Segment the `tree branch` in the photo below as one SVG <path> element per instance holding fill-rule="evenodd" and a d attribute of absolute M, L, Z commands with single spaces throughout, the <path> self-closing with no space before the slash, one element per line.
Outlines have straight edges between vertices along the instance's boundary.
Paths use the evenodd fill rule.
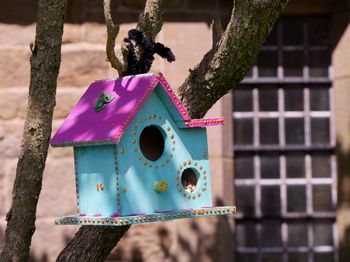
<path fill-rule="evenodd" d="M 7 215 L 7 224 L 3 249 L 0 257 L 0 261 L 28 261 L 29 256 L 29 252 L 32 236 L 35 230 L 36 208 L 42 185 L 42 177 L 45 165 L 52 126 L 52 118 L 56 92 L 57 78 L 61 60 L 61 51 L 64 17 L 67 1 L 65 0 L 39 0 L 38 7 L 36 33 L 35 42 L 30 60 L 31 68 L 31 73 L 27 111 L 22 139 L 20 155 L 17 163 L 16 176 L 13 189 L 13 195 L 11 208 Z"/>
<path fill-rule="evenodd" d="M 104 14 L 107 31 L 107 38 L 106 47 L 107 61 L 109 61 L 112 67 L 116 69 L 117 70 L 120 77 L 125 75 L 126 69 L 126 65 L 121 62 L 117 57 L 115 53 L 115 41 L 120 29 L 119 25 L 115 25 L 113 21 L 111 13 L 110 2 L 112 0 L 104 0 L 103 2 L 104 10 Z"/>
<path fill-rule="evenodd" d="M 260 49 L 264 41 L 268 35 L 280 13 L 289 1 L 287 0 L 255 0 L 251 1 L 241 0 L 235 0 L 230 21 L 224 33 L 217 46 L 215 46 L 204 56 L 202 60 L 190 73 L 185 81 L 178 90 L 178 94 L 193 118 L 202 118 L 214 103 L 238 84 L 244 77 L 253 64 Z"/>
<path fill-rule="evenodd" d="M 68 250 L 68 252 L 61 252 L 58 257 L 56 261 L 75 261 L 94 262 L 105 261 L 105 259 L 114 247 L 128 230 L 130 226 L 124 226 L 115 228 L 106 226 L 82 226 L 72 241 L 68 244 L 64 250 Z"/>
<path fill-rule="evenodd" d="M 153 41 L 154 42 L 157 35 L 160 32 L 163 25 L 163 0 L 147 0 L 143 13 L 141 14 L 140 15 L 137 28 L 143 31 L 148 39 Z"/>
<path fill-rule="evenodd" d="M 221 20 L 217 18 L 218 19 L 213 19 L 212 24 L 212 40 L 213 44 L 212 45 L 212 49 L 215 49 L 217 44 L 218 44 L 221 38 L 223 33 L 223 29 L 222 25 Z"/>

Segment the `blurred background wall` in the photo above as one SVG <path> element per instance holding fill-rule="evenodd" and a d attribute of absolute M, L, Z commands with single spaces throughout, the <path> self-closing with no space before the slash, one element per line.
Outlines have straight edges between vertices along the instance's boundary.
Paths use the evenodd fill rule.
<path fill-rule="evenodd" d="M 209 127 L 209 150 L 215 200 L 217 204 L 236 204 L 239 211 L 238 217 L 189 219 L 133 226 L 110 256 L 109 261 L 337 261 L 339 252 L 342 261 L 349 261 L 350 187 L 350 141 L 349 137 L 350 119 L 350 33 L 348 26 L 350 19 L 350 0 L 290 0 L 290 4 L 266 42 L 254 66 L 235 93 L 226 95 L 208 112 L 208 116 L 225 116 L 225 127 Z M 29 44 L 34 40 L 37 1 L 29 0 L 1 1 L 0 21 L 0 244 L 6 227 L 5 216 L 11 202 L 11 194 L 20 142 L 29 83 Z M 92 81 L 116 76 L 116 72 L 105 61 L 106 30 L 104 24 L 102 0 L 69 0 L 63 38 L 62 55 L 53 125 L 56 129 Z M 157 59 L 151 71 L 161 71 L 175 90 L 184 81 L 189 69 L 196 65 L 211 45 L 210 23 L 213 18 L 220 18 L 225 26 L 229 18 L 233 1 L 223 0 L 165 0 L 165 24 L 157 40 L 172 48 L 178 60 L 172 64 Z M 32 243 L 32 260 L 37 261 L 54 261 L 58 253 L 74 235 L 78 228 L 73 226 L 54 226 L 53 222 L 56 216 L 74 214 L 76 210 L 73 158 L 71 149 L 50 149 L 37 214 L 36 230 Z M 117 41 L 121 42 L 129 29 L 134 28 L 139 14 L 144 5 L 144 0 L 112 0 L 113 19 L 122 26 Z"/>

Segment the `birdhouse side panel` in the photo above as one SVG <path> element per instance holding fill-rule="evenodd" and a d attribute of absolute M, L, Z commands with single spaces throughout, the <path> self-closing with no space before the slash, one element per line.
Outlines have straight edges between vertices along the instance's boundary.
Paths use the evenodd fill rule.
<path fill-rule="evenodd" d="M 207 207 L 212 205 L 210 186 L 209 166 L 205 128 L 185 129 L 179 129 L 156 92 L 153 92 L 140 110 L 131 122 L 117 146 L 119 186 L 120 195 L 118 199 L 121 207 L 121 215 L 145 214 L 203 207 Z"/>
<path fill-rule="evenodd" d="M 213 206 L 212 205 L 210 166 L 208 156 L 207 133 L 206 128 L 200 128 L 182 129 L 175 127 L 176 135 L 179 139 L 178 143 L 179 153 L 174 155 L 174 163 L 177 163 L 176 169 L 175 184 L 177 187 L 178 196 L 182 197 L 176 201 L 181 204 L 181 208 L 188 207 L 192 208 L 209 207 Z"/>
<path fill-rule="evenodd" d="M 93 146 L 86 146 L 76 147 L 75 149 L 77 180 L 77 189 L 79 208 L 81 215 L 96 216 L 112 216 L 117 214 L 117 192 L 116 181 L 117 179 L 115 169 L 116 160 L 114 156 L 114 151 L 115 145 L 95 145 Z"/>

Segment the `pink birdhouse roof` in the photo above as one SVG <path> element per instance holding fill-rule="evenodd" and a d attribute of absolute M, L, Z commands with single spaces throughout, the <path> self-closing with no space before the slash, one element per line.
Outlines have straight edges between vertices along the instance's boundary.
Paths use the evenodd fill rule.
<path fill-rule="evenodd" d="M 88 144 L 99 144 L 118 143 L 124 132 L 134 117 L 141 108 L 143 104 L 158 84 L 163 88 L 164 92 L 168 97 L 180 117 L 181 121 L 180 127 L 185 128 L 203 127 L 213 125 L 221 125 L 225 121 L 221 118 L 205 119 L 191 119 L 186 109 L 169 85 L 161 73 L 130 76 L 109 80 L 97 81 L 91 84 L 79 101 L 69 114 L 53 137 L 50 142 L 52 146 L 72 146 Z M 103 110 L 96 112 L 94 107 L 102 91 L 115 97 Z"/>

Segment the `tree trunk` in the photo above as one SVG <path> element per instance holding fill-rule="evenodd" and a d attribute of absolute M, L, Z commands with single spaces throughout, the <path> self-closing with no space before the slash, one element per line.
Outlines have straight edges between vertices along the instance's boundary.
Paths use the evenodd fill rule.
<path fill-rule="evenodd" d="M 104 261 L 110 252 L 128 230 L 130 226 L 115 227 L 101 226 L 82 226 L 76 235 L 73 239 L 65 248 L 66 252 L 61 252 L 58 257 L 56 261 L 74 261 L 95 262 Z"/>
<path fill-rule="evenodd" d="M 0 261 L 28 261 L 31 239 L 35 229 L 36 208 L 42 184 L 42 177 L 45 165 L 51 131 L 53 109 L 55 105 L 55 100 L 57 81 L 61 58 L 61 50 L 64 16 L 67 0 L 39 0 L 38 8 L 35 44 L 31 45 L 32 54 L 30 59 L 31 69 L 31 76 L 27 109 L 20 154 L 17 165 L 16 176 L 13 191 L 12 205 L 6 217 L 7 225 L 4 244 L 2 252 L 0 256 Z"/>

